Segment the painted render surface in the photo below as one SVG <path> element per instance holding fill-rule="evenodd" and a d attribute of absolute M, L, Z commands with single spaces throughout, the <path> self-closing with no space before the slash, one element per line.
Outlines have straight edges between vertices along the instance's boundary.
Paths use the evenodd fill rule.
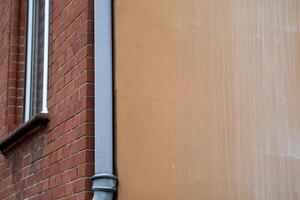
<path fill-rule="evenodd" d="M 116 141 L 117 169 L 119 180 L 119 200 L 180 200 L 184 199 L 195 200 L 293 200 L 300 199 L 300 20 L 300 0 L 242 0 L 163 0 L 142 1 L 138 0 L 115 0 L 116 58 Z"/>

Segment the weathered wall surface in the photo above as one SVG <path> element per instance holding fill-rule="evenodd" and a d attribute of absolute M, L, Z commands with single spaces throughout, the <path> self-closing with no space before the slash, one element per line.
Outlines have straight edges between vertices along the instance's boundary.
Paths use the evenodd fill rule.
<path fill-rule="evenodd" d="M 300 1 L 296 0 L 243 0 L 185 0 L 153 0 L 149 1 L 131 0 L 117 0 L 115 4 L 116 56 L 116 124 L 117 168 L 120 181 L 119 200 L 154 200 L 161 199 L 180 200 L 184 199 L 195 200 L 293 200 L 300 199 L 300 36 Z"/>

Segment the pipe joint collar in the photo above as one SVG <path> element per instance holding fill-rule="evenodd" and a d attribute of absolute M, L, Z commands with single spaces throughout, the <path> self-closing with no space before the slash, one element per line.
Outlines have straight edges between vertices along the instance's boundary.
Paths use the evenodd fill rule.
<path fill-rule="evenodd" d="M 94 192 L 94 196 L 93 200 L 112 199 L 113 197 L 114 192 L 118 191 L 117 190 L 117 177 L 112 174 L 97 174 L 92 177 L 93 184 L 92 189 Z"/>

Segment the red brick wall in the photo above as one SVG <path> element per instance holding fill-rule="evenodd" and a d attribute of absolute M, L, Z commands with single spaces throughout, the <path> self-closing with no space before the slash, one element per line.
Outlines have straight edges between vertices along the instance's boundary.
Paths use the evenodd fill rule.
<path fill-rule="evenodd" d="M 8 80 L 9 58 L 9 47 L 10 31 L 11 9 L 11 5 L 10 0 L 4 0 L 2 4 L 0 4 L 0 14 L 1 12 L 0 22 L 1 26 L 0 27 L 0 75 L 0 127 L 0 136 L 6 135 L 7 133 L 7 108 Z"/>
<path fill-rule="evenodd" d="M 15 199 L 92 199 L 90 178 L 94 172 L 94 103 L 93 78 L 94 74 L 93 49 L 93 0 L 52 0 L 51 4 L 49 76 L 48 104 L 50 120 L 46 127 L 31 132 L 16 144 L 5 150 L 0 158 L 0 199 L 6 200 Z M 24 74 L 24 55 L 26 7 L 26 1 L 6 0 L 0 6 L 0 43 L 6 45 L 0 45 L 0 113 L 1 117 L 0 124 L 0 137 L 3 138 L 22 122 Z"/>
<path fill-rule="evenodd" d="M 17 43 L 18 47 L 17 58 L 18 56 L 18 66 L 16 74 L 17 77 L 16 82 L 16 100 L 15 104 L 16 108 L 15 113 L 15 123 L 16 125 L 20 125 L 23 121 L 23 116 L 24 86 L 24 79 L 25 75 L 24 71 L 25 65 L 25 58 L 26 52 L 25 54 L 26 46 L 26 33 L 27 5 L 27 1 L 25 0 L 20 0 L 19 7 L 19 13 L 18 30 L 19 30 Z"/>
<path fill-rule="evenodd" d="M 22 108 L 23 96 L 23 84 L 19 84 L 19 80 L 23 82 L 23 75 L 18 73 L 18 71 L 22 74 L 24 65 L 24 40 L 25 28 L 26 1 L 24 0 L 17 1 L 5 0 L 5 2 L 1 2 L 0 8 L 0 12 L 2 15 L 0 19 L 0 68 L 0 112 L 1 116 L 0 121 L 0 138 L 2 139 L 8 135 L 22 120 Z M 20 79 L 17 78 L 20 74 Z"/>

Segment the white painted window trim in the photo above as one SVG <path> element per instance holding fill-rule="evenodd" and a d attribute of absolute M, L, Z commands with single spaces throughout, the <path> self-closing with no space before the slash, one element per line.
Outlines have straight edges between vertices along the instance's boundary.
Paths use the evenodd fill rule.
<path fill-rule="evenodd" d="M 31 87 L 31 76 L 32 56 L 32 38 L 33 10 L 33 0 L 28 0 L 28 11 L 27 30 L 27 48 L 26 69 L 26 73 L 25 92 L 25 97 L 24 116 L 24 121 L 28 121 L 30 117 L 30 109 L 31 95 L 30 91 Z"/>
<path fill-rule="evenodd" d="M 45 0 L 45 23 L 44 46 L 44 68 L 43 73 L 44 71 L 43 78 L 43 94 L 42 109 L 42 113 L 48 113 L 47 104 L 47 100 L 48 82 L 48 67 L 49 49 L 49 26 L 50 20 L 49 22 L 50 14 L 49 12 L 50 8 L 50 0 Z"/>
<path fill-rule="evenodd" d="M 33 13 L 34 1 L 36 0 L 28 0 L 28 15 L 27 38 L 27 45 L 26 70 L 25 93 L 24 119 L 25 122 L 29 120 L 31 118 L 30 114 L 31 106 L 31 92 L 32 84 L 31 86 L 32 80 L 31 82 L 32 76 L 31 78 L 32 66 L 32 54 L 33 48 L 32 50 L 33 32 L 32 34 L 33 26 Z M 49 20 L 50 0 L 45 0 L 45 14 L 44 41 L 44 57 L 43 68 L 44 66 L 43 73 L 43 90 L 42 109 L 41 113 L 48 113 L 47 104 L 47 99 L 48 77 L 48 68 L 49 46 Z"/>

